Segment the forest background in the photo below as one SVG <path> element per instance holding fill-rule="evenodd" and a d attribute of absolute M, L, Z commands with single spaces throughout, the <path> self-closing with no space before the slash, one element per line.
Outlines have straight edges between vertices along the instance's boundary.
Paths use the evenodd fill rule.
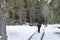
<path fill-rule="evenodd" d="M 55 23 L 60 23 L 60 0 L 5 0 L 5 4 L 6 6 L 5 7 L 6 7 L 6 13 L 5 13 L 6 21 L 8 25 L 16 25 L 17 24 L 19 25 L 19 24 L 24 24 L 25 22 L 28 22 L 33 24 L 36 23 L 38 19 L 39 20 L 40 19 L 40 20 L 45 20 L 46 23 L 48 23 L 48 24 L 55 24 Z M 44 17 L 42 18 L 42 17 Z M 43 19 L 44 18 L 44 19 Z"/>

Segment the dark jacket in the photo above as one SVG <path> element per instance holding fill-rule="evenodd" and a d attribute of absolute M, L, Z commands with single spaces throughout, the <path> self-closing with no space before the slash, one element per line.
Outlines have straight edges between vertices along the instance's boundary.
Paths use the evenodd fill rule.
<path fill-rule="evenodd" d="M 37 26 L 41 26 L 42 22 L 43 21 L 38 21 L 37 24 Z"/>

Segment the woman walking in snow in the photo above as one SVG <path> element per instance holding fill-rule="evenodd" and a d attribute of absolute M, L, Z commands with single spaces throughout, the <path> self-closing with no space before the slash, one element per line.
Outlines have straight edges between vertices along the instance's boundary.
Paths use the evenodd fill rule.
<path fill-rule="evenodd" d="M 40 32 L 40 30 L 42 22 L 40 19 L 37 23 L 38 31 L 39 34 Z"/>

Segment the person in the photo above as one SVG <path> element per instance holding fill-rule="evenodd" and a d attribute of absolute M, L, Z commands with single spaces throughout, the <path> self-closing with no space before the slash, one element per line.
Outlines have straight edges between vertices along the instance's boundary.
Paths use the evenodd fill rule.
<path fill-rule="evenodd" d="M 40 30 L 42 22 L 41 20 L 38 20 L 37 25 L 38 29 L 38 33 L 40 33 Z"/>

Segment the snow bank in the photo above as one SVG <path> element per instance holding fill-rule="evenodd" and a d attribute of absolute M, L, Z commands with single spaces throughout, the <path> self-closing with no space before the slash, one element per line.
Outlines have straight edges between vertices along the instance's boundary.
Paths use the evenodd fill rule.
<path fill-rule="evenodd" d="M 45 31 L 45 33 L 49 33 L 60 32 L 60 29 L 57 28 L 60 27 L 60 24 L 48 24 L 46 28 L 44 29 Z"/>

